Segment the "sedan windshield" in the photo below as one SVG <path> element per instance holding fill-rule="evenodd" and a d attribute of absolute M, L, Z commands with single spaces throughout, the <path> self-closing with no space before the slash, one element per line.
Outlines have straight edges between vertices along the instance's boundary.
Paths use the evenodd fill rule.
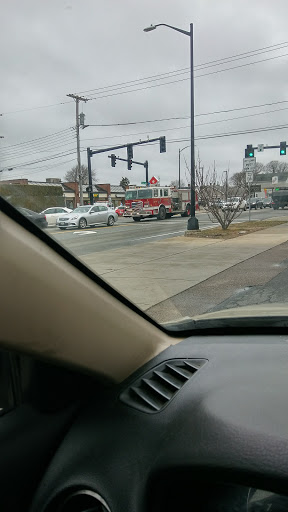
<path fill-rule="evenodd" d="M 82 207 L 78 207 L 73 210 L 72 214 L 77 213 L 86 213 L 90 210 L 91 206 L 80 206 Z"/>
<path fill-rule="evenodd" d="M 287 31 L 287 2 L 277 10 L 272 2 L 251 2 L 195 0 L 191 12 L 191 1 L 171 2 L 137 2 L 137 9 L 131 9 L 130 0 L 103 2 L 72 0 L 44 2 L 15 0 L 1 4 L 4 69 L 1 87 L 3 108 L 0 114 L 0 196 L 14 208 L 27 208 L 22 224 L 30 224 L 36 234 L 35 223 L 45 230 L 44 241 L 49 236 L 66 250 L 70 252 L 99 277 L 159 324 L 244 307 L 251 312 L 256 305 L 283 303 L 288 306 L 288 159 L 285 111 L 268 107 L 285 100 L 288 55 L 279 48 Z"/>

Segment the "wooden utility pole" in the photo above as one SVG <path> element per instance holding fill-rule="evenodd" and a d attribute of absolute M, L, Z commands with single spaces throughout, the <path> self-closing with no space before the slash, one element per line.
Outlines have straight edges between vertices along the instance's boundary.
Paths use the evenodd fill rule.
<path fill-rule="evenodd" d="M 80 143 L 80 129 L 79 108 L 79 102 L 84 100 L 85 104 L 90 99 L 73 94 L 67 94 L 67 96 L 72 98 L 75 100 L 76 104 L 76 129 L 77 151 L 77 159 L 78 175 L 79 185 L 80 201 L 80 205 L 83 205 L 83 184 L 81 170 L 81 164 Z"/>

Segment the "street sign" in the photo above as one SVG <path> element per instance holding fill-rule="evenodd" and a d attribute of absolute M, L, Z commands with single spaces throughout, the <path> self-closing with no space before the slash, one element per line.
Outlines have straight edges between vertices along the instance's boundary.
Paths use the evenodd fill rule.
<path fill-rule="evenodd" d="M 253 183 L 253 172 L 251 171 L 246 171 L 246 183 Z"/>
<path fill-rule="evenodd" d="M 251 185 L 250 190 L 252 192 L 261 192 L 261 185 L 259 185 L 253 184 L 255 185 Z"/>
<path fill-rule="evenodd" d="M 154 176 L 150 179 L 149 183 L 152 185 L 156 185 L 157 184 L 159 180 Z"/>
<path fill-rule="evenodd" d="M 147 185 L 146 180 L 145 182 L 141 182 L 141 185 L 145 185 L 146 186 Z"/>
<path fill-rule="evenodd" d="M 272 179 L 272 184 L 278 184 L 278 176 L 273 176 Z"/>
<path fill-rule="evenodd" d="M 258 146 L 257 151 L 260 152 L 264 152 L 264 144 L 258 144 Z"/>
<path fill-rule="evenodd" d="M 254 169 L 256 165 L 256 157 L 251 157 L 253 158 L 244 158 L 243 161 L 243 170 L 246 171 L 250 171 L 254 170 Z"/>

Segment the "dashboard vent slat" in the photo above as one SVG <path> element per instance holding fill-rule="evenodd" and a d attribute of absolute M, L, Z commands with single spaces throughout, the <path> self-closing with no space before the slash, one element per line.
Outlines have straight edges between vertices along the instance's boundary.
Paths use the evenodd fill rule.
<path fill-rule="evenodd" d="M 182 388 L 196 373 L 207 361 L 202 359 L 173 359 L 165 362 L 155 367 L 139 378 L 131 385 L 121 393 L 120 400 L 126 404 L 140 411 L 148 413 L 154 413 L 162 411 Z"/>

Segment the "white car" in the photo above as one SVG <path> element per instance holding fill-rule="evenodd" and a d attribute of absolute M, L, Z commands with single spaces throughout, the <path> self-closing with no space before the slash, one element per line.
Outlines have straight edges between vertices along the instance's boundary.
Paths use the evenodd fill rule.
<path fill-rule="evenodd" d="M 244 199 L 240 197 L 230 197 L 232 198 L 228 198 L 227 202 L 224 203 L 222 208 L 225 210 L 241 210 L 245 211 L 247 207 L 247 201 Z"/>
<path fill-rule="evenodd" d="M 48 223 L 48 226 L 52 226 L 56 225 L 58 217 L 64 214 L 66 214 L 72 212 L 72 209 L 71 209 L 64 207 L 51 207 L 42 211 L 41 213 L 45 215 Z"/>
<path fill-rule="evenodd" d="M 112 227 L 117 220 L 118 216 L 114 209 L 109 208 L 101 203 L 96 204 L 84 206 L 80 206 L 75 209 L 70 213 L 62 216 L 60 215 L 57 221 L 57 226 L 62 230 L 69 228 L 75 228 L 84 229 L 89 226 L 93 226 L 97 224 L 105 224 Z"/>

